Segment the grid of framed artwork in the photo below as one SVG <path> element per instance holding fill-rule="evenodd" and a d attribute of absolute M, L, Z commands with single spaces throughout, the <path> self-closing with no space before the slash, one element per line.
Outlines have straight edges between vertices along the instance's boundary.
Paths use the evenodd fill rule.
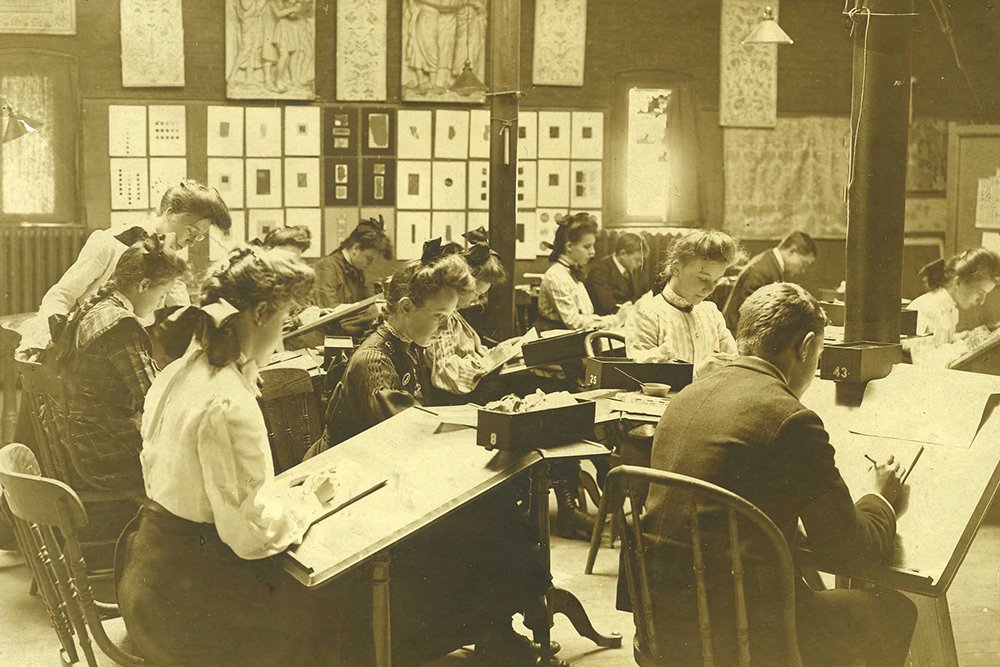
<path fill-rule="evenodd" d="M 423 240 L 439 235 L 457 243 L 468 229 L 488 225 L 491 123 L 488 109 L 403 109 L 350 106 L 208 106 L 206 111 L 187 110 L 184 105 L 111 106 L 108 113 L 113 223 L 124 224 L 156 207 L 164 188 L 186 176 L 186 120 L 205 122 L 207 182 L 218 190 L 233 213 L 234 229 L 224 236 L 213 228 L 210 257 L 223 257 L 232 245 L 262 236 L 278 225 L 308 225 L 315 241 L 306 256 L 317 257 L 333 250 L 363 217 L 383 215 L 400 260 L 418 257 Z M 589 211 L 600 220 L 603 201 L 604 115 L 602 111 L 522 110 L 519 118 L 517 180 L 517 256 L 526 259 L 548 253 L 539 244 L 553 238 L 556 217 L 569 211 Z"/>

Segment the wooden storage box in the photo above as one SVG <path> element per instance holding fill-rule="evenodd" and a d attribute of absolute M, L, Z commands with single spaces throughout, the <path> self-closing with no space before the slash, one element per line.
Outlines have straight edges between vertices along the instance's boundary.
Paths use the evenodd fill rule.
<path fill-rule="evenodd" d="M 332 361 L 339 360 L 341 357 L 346 358 L 350 357 L 353 351 L 354 347 L 353 339 L 348 336 L 325 336 L 324 341 L 324 359 L 323 368 L 328 369 Z"/>
<path fill-rule="evenodd" d="M 585 383 L 594 388 L 615 388 L 633 390 L 637 389 L 636 383 L 618 371 L 619 368 L 629 375 L 643 382 L 669 384 L 673 390 L 679 390 L 693 382 L 693 364 L 682 362 L 641 363 L 633 360 L 613 357 L 599 357 L 585 359 Z"/>
<path fill-rule="evenodd" d="M 526 367 L 551 364 L 584 358 L 586 354 L 584 343 L 586 336 L 592 331 L 576 331 L 543 338 L 526 343 L 521 347 Z"/>
<path fill-rule="evenodd" d="M 574 405 L 510 414 L 482 409 L 478 410 L 477 444 L 491 450 L 521 452 L 593 438 L 596 413 L 596 403 L 592 401 L 581 401 Z"/>
<path fill-rule="evenodd" d="M 860 383 L 889 376 L 893 365 L 902 361 L 902 347 L 898 344 L 861 341 L 825 346 L 821 360 L 820 378 L 839 382 Z"/>

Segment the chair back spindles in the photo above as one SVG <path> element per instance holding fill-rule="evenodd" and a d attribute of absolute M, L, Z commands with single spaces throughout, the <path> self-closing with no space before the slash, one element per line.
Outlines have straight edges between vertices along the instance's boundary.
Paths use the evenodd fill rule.
<path fill-rule="evenodd" d="M 312 379 L 307 370 L 294 368 L 273 368 L 261 370 L 262 392 L 260 402 L 271 447 L 275 472 L 279 473 L 300 463 L 306 451 L 321 436 L 320 410 Z"/>
<path fill-rule="evenodd" d="M 750 667 L 749 629 L 744 586 L 744 574 L 741 555 L 737 518 L 735 510 L 730 509 L 728 514 L 729 522 L 729 531 L 732 572 L 734 583 L 734 596 L 736 611 L 737 648 L 740 667 Z"/>
<path fill-rule="evenodd" d="M 671 619 L 655 619 L 654 614 L 668 608 L 666 604 L 654 604 L 648 568 L 649 558 L 662 558 L 646 547 L 652 534 L 642 530 L 642 515 L 635 494 L 637 489 L 651 486 L 668 487 L 687 495 L 675 508 L 677 520 L 689 522 L 691 569 L 693 579 L 702 662 L 705 667 L 713 667 L 717 660 L 728 662 L 735 660 L 742 667 L 751 666 L 749 619 L 745 590 L 746 573 L 742 559 L 740 529 L 751 526 L 755 539 L 761 538 L 771 550 L 772 561 L 777 570 L 777 583 L 772 592 L 779 602 L 787 667 L 802 667 L 795 625 L 795 573 L 789 549 L 781 532 L 761 510 L 736 494 L 709 483 L 682 475 L 633 466 L 619 466 L 610 471 L 605 486 L 608 508 L 618 519 L 621 526 L 623 564 L 636 627 L 635 660 L 642 667 L 662 664 L 672 653 L 664 635 L 658 636 L 656 628 L 670 627 Z M 707 564 L 712 564 L 720 583 L 731 580 L 734 599 L 720 598 L 735 606 L 735 656 L 715 656 L 715 640 L 726 638 L 725 645 L 732 646 L 729 633 L 714 638 L 721 630 L 712 626 L 712 611 L 720 610 L 715 595 L 725 591 L 708 580 Z M 729 566 L 721 565 L 723 553 L 709 553 L 713 549 L 729 545 Z M 627 523 L 624 501 L 628 496 L 632 504 L 631 521 Z M 657 561 L 658 567 L 671 567 Z"/>
<path fill-rule="evenodd" d="M 696 502 L 692 507 L 691 518 L 691 531 L 693 555 L 693 568 L 696 587 L 697 607 L 699 622 L 699 627 L 704 667 L 714 667 L 714 653 L 712 643 L 710 615 L 709 611 L 705 575 L 704 555 L 700 522 L 701 506 Z"/>

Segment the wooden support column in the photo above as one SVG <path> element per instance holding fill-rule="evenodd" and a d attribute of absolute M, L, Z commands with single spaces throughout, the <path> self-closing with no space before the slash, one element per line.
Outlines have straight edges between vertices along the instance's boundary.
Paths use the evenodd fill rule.
<path fill-rule="evenodd" d="M 491 245 L 501 256 L 508 278 L 505 283 L 490 290 L 488 310 L 491 327 L 497 338 L 502 340 L 515 335 L 514 285 L 515 281 L 516 221 L 517 133 L 518 101 L 516 92 L 520 86 L 520 0 L 492 0 L 490 22 L 490 77 L 487 83 L 494 94 L 491 98 L 491 118 L 489 238 Z"/>
<path fill-rule="evenodd" d="M 852 126 L 853 167 L 849 184 L 848 204 L 849 212 L 846 253 L 846 306 L 845 341 L 866 340 L 897 343 L 899 339 L 904 222 L 913 16 L 914 0 L 865 0 L 862 9 L 854 14 Z"/>

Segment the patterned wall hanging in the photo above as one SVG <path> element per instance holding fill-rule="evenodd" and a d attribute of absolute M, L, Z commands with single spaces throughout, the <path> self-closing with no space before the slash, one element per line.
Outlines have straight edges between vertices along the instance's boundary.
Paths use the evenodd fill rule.
<path fill-rule="evenodd" d="M 0 0 L 0 33 L 51 34 L 76 34 L 75 0 Z"/>
<path fill-rule="evenodd" d="M 766 6 L 771 6 L 776 20 L 778 20 L 779 0 L 723 0 L 720 35 L 720 125 L 730 127 L 775 127 L 777 112 L 777 44 L 741 44 L 743 40 L 760 20 Z"/>
<path fill-rule="evenodd" d="M 342 101 L 383 101 L 387 99 L 386 87 L 387 47 L 387 0 L 337 0 L 337 25 L 336 98 Z"/>
<path fill-rule="evenodd" d="M 120 0 L 122 83 L 123 87 L 184 87 L 185 81 L 184 35 L 181 0 Z"/>
<path fill-rule="evenodd" d="M 573 86 L 583 86 L 586 43 L 587 11 L 587 0 L 536 0 L 533 65 L 532 77 L 534 85 Z"/>

